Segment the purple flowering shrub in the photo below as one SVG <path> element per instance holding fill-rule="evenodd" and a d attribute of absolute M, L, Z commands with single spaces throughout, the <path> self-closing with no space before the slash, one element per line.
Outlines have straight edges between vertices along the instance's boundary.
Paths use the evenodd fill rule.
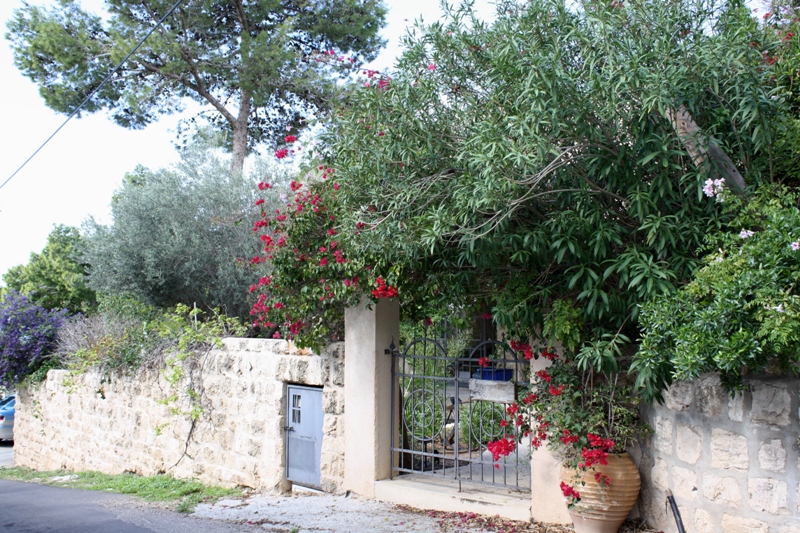
<path fill-rule="evenodd" d="M 8 291 L 0 300 L 0 385 L 11 388 L 15 386 L 40 367 L 55 347 L 57 333 L 67 314 L 67 310 L 49 310 L 34 303 L 27 297 L 15 291 Z"/>

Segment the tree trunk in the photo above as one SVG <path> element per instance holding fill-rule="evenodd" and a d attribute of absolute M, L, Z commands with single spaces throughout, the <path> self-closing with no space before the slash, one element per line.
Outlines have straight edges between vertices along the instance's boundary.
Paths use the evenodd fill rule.
<path fill-rule="evenodd" d="M 732 160 L 719 147 L 715 139 L 710 136 L 706 138 L 693 118 L 682 105 L 677 111 L 668 109 L 666 113 L 667 117 L 682 143 L 698 168 L 705 164 L 710 164 L 713 176 L 722 176 L 729 188 L 739 195 L 745 191 L 745 182 Z"/>
<path fill-rule="evenodd" d="M 232 124 L 233 133 L 232 152 L 231 175 L 243 173 L 245 158 L 247 154 L 248 134 L 248 119 L 251 111 L 252 101 L 250 92 L 246 90 L 241 90 L 240 103 L 238 115 L 236 119 Z"/>

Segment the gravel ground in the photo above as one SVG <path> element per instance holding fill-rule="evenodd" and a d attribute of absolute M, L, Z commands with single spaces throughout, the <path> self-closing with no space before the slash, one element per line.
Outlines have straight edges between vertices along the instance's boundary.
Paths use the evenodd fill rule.
<path fill-rule="evenodd" d="M 354 496 L 335 496 L 327 494 L 308 494 L 303 493 L 287 496 L 257 495 L 241 500 L 225 500 L 212 504 L 201 504 L 195 509 L 194 517 L 220 520 L 250 526 L 260 526 L 264 531 L 278 533 L 352 533 L 368 531 L 372 533 L 477 533 L 481 532 L 510 533 L 564 533 L 573 531 L 571 527 L 557 526 L 516 522 L 469 513 L 453 513 L 420 510 L 373 501 Z M 635 523 L 627 523 L 619 533 L 643 533 L 656 531 Z"/>

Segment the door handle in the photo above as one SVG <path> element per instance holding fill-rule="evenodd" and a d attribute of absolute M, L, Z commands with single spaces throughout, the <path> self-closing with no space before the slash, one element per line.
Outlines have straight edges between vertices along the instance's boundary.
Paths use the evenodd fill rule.
<path fill-rule="evenodd" d="M 285 426 L 283 429 L 288 432 L 294 431 L 294 428 L 291 426 Z"/>

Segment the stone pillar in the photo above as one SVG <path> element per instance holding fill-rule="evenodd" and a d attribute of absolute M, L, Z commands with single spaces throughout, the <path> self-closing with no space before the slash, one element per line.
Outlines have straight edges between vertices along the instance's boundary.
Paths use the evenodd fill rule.
<path fill-rule="evenodd" d="M 565 499 L 560 489 L 560 480 L 559 476 L 560 462 L 544 444 L 539 449 L 532 452 L 531 459 L 531 515 L 533 520 L 544 523 L 565 524 L 571 524 L 571 519 L 568 513 Z M 532 377 L 538 371 L 549 366 L 550 362 L 542 358 L 532 361 L 531 370 Z"/>
<path fill-rule="evenodd" d="M 376 481 L 390 477 L 391 471 L 391 369 L 392 357 L 384 353 L 392 341 L 399 346 L 399 302 L 382 298 L 377 304 L 368 304 L 363 301 L 357 306 L 345 310 L 345 383 L 344 391 L 345 403 L 345 449 L 344 488 L 368 497 L 374 497 Z"/>

